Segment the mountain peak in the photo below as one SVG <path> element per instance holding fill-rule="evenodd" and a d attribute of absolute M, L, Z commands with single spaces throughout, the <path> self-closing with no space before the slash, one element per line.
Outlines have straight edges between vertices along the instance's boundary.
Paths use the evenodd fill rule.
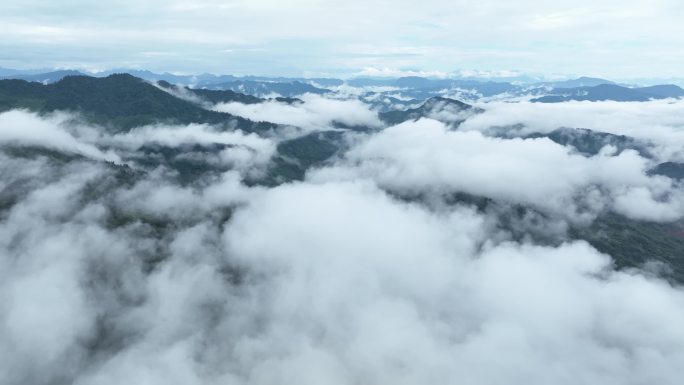
<path fill-rule="evenodd" d="M 439 96 L 428 98 L 421 107 L 421 108 L 425 110 L 432 110 L 436 108 L 455 107 L 465 110 L 473 108 L 473 106 L 458 100 Z"/>
<path fill-rule="evenodd" d="M 425 118 L 434 119 L 442 122 L 450 126 L 456 126 L 472 115 L 483 112 L 483 110 L 458 100 L 438 96 L 427 99 L 420 107 L 399 111 L 391 111 L 380 114 L 380 119 L 390 125 L 395 125 L 407 121 Z"/>

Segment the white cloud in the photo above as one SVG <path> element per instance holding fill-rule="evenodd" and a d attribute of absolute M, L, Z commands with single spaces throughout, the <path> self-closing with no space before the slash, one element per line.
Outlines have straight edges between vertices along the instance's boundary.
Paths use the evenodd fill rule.
<path fill-rule="evenodd" d="M 302 371 L 301 362 L 307 360 L 341 383 L 352 383 L 362 378 L 366 383 L 424 383 L 438 380 L 451 383 L 465 380 L 476 384 L 517 383 L 565 383 L 579 380 L 584 383 L 640 383 L 656 377 L 661 383 L 674 381 L 684 342 L 684 335 L 676 320 L 684 320 L 682 292 L 662 283 L 627 274 L 610 272 L 609 259 L 582 243 L 567 244 L 556 249 L 534 246 L 504 244 L 486 249 L 473 259 L 476 242 L 484 232 L 474 213 L 460 210 L 433 215 L 419 208 L 403 205 L 364 184 L 334 184 L 286 186 L 271 191 L 238 215 L 225 234 L 226 243 L 236 256 L 261 275 L 272 278 L 258 294 L 268 315 L 260 335 L 238 340 L 240 358 L 251 367 L 251 379 L 270 382 L 278 378 L 292 378 Z M 663 319 L 641 309 L 653 299 L 668 317 L 665 328 L 660 328 Z M 304 384 L 319 381 L 316 371 L 309 376 L 297 376 Z M 618 294 L 623 291 L 648 293 L 635 300 Z M 615 324 L 616 318 L 635 326 L 641 331 Z M 264 243 L 262 233 L 273 234 Z"/>
<path fill-rule="evenodd" d="M 577 102 L 555 103 L 535 103 L 523 102 L 517 103 L 495 102 L 484 104 L 485 112 L 474 116 L 459 127 L 463 130 L 477 130 L 484 131 L 493 126 L 505 127 L 517 124 L 524 124 L 523 134 L 537 132 L 546 133 L 561 127 L 584 128 L 596 131 L 629 136 L 648 142 L 653 142 L 659 147 L 655 154 L 661 161 L 673 160 L 678 161 L 684 160 L 682 149 L 684 145 L 684 119 L 679 112 L 684 105 L 684 101 L 662 100 L 647 102 Z"/>
<path fill-rule="evenodd" d="M 215 106 L 215 110 L 241 116 L 256 121 L 267 121 L 299 127 L 308 130 L 320 130 L 331 129 L 332 122 L 337 122 L 352 126 L 382 127 L 375 112 L 371 111 L 367 105 L 357 100 L 338 100 L 311 94 L 307 94 L 300 97 L 305 103 L 286 104 L 274 101 L 268 101 L 256 104 L 226 103 L 220 103 Z"/>
<path fill-rule="evenodd" d="M 591 216 L 610 206 L 613 198 L 625 203 L 638 197 L 643 199 L 643 205 L 627 206 L 621 203 L 614 207 L 632 218 L 671 220 L 684 216 L 684 197 L 668 178 L 645 176 L 648 162 L 634 151 L 626 151 L 616 156 L 604 152 L 590 158 L 571 153 L 571 149 L 561 146 L 547 139 L 503 139 L 487 137 L 476 131 L 451 131 L 443 124 L 433 120 L 425 119 L 416 122 L 408 122 L 387 129 L 369 138 L 347 154 L 349 165 L 315 171 L 311 176 L 314 180 L 367 177 L 378 181 L 380 185 L 395 191 L 414 193 L 434 191 L 445 193 L 462 192 L 523 204 L 566 215 L 571 218 L 583 213 Z M 661 196 L 671 194 L 664 202 L 656 202 L 653 196 Z M 637 191 L 649 191 L 645 195 Z M 654 212 L 653 207 L 661 208 Z"/>
<path fill-rule="evenodd" d="M 241 131 L 220 131 L 208 125 L 192 124 L 185 126 L 175 126 L 159 125 L 139 127 L 125 133 L 110 135 L 103 134 L 101 129 L 80 123 L 78 116 L 60 113 L 45 117 L 19 110 L 14 110 L 0 114 L 0 143 L 20 145 L 31 145 L 50 148 L 74 153 L 93 159 L 122 163 L 122 157 L 146 144 L 154 143 L 172 147 L 176 147 L 186 144 L 223 144 L 228 146 L 217 154 L 218 162 L 248 174 L 260 173 L 267 166 L 276 150 L 276 144 L 273 140 L 264 138 L 252 133 L 246 134 Z M 104 152 L 101 148 L 108 148 Z"/>
<path fill-rule="evenodd" d="M 0 113 L 0 143 L 44 146 L 50 148 L 64 150 L 96 159 L 120 162 L 119 157 L 111 153 L 104 153 L 93 145 L 81 142 L 64 128 L 68 116 L 59 114 L 43 119 L 32 113 L 16 110 Z"/>
<path fill-rule="evenodd" d="M 241 131 L 219 131 L 207 125 L 197 124 L 191 124 L 187 126 L 167 126 L 159 125 L 139 127 L 127 133 L 114 135 L 110 138 L 103 138 L 102 142 L 116 145 L 134 150 L 146 143 L 155 143 L 175 147 L 185 144 L 224 144 L 229 146 L 220 152 L 219 157 L 223 163 L 244 171 L 249 171 L 265 167 L 270 161 L 275 152 L 276 143 L 269 139 L 263 138 L 253 133 L 246 134 Z"/>

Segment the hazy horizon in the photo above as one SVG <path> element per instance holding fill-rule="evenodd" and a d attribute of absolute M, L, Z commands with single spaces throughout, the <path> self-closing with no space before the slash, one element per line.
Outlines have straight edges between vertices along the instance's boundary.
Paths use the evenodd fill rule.
<path fill-rule="evenodd" d="M 164 69 L 156 70 L 141 67 L 88 69 L 75 67 L 16 67 L 12 68 L 0 66 L 0 77 L 37 74 L 61 71 L 77 71 L 93 76 L 120 72 L 148 72 L 162 75 L 167 74 L 178 76 L 199 76 L 203 75 L 244 77 L 267 78 L 300 78 L 304 79 L 327 78 L 344 80 L 365 78 L 372 79 L 396 79 L 404 77 L 419 77 L 431 79 L 457 79 L 500 82 L 508 82 L 526 84 L 571 80 L 588 77 L 603 79 L 626 85 L 650 85 L 670 83 L 684 86 L 684 77 L 640 77 L 622 78 L 607 76 L 580 74 L 553 74 L 531 73 L 510 70 L 502 71 L 492 71 L 467 69 L 459 69 L 449 72 L 430 71 L 413 69 L 366 68 L 362 71 L 347 73 L 314 73 L 291 74 L 252 73 L 210 72 L 177 71 Z M 12 71 L 7 73 L 2 71 Z"/>
<path fill-rule="evenodd" d="M 378 1 L 374 2 L 309 0 L 281 2 L 269 0 L 233 1 L 202 0 L 189 2 L 179 0 L 138 2 L 119 0 L 92 7 L 85 0 L 70 0 L 59 2 L 10 0 L 0 5 L 0 21 L 5 26 L 0 68 L 72 68 L 92 71 L 113 68 L 142 68 L 158 72 L 256 74 L 274 76 L 319 76 L 347 74 L 381 74 L 411 71 L 439 76 L 461 69 L 472 69 L 494 73 L 511 71 L 532 74 L 609 77 L 616 79 L 656 78 L 684 78 L 684 54 L 678 41 L 684 29 L 680 20 L 684 12 L 683 3 L 670 0 L 644 1 L 556 1 L 552 3 L 488 1 Z"/>

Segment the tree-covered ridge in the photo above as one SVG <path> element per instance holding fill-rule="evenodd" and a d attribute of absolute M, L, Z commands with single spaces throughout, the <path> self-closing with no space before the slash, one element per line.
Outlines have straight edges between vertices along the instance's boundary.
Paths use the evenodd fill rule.
<path fill-rule="evenodd" d="M 157 84 L 164 89 L 174 92 L 184 93 L 185 92 L 198 97 L 203 101 L 214 104 L 221 103 L 227 103 L 256 104 L 268 101 L 274 101 L 287 104 L 300 103 L 303 101 L 297 98 L 283 97 L 278 97 L 265 99 L 250 95 L 229 90 L 218 90 L 202 88 L 183 87 L 178 85 L 175 85 L 163 80 L 157 82 Z"/>
<path fill-rule="evenodd" d="M 379 118 L 388 125 L 394 125 L 409 121 L 414 121 L 423 118 L 430 118 L 438 120 L 452 126 L 455 126 L 462 122 L 468 116 L 483 112 L 483 110 L 458 100 L 442 97 L 432 97 L 425 101 L 420 107 L 403 110 L 397 110 L 379 113 Z"/>
<path fill-rule="evenodd" d="M 114 132 L 127 131 L 135 127 L 158 123 L 182 124 L 203 123 L 239 129 L 249 132 L 265 131 L 276 127 L 275 123 L 255 122 L 229 114 L 207 110 L 195 104 L 172 95 L 140 79 L 128 74 L 115 74 L 104 78 L 99 78 L 84 76 L 68 76 L 58 82 L 46 85 L 20 80 L 0 80 L 0 111 L 18 108 L 44 113 L 58 111 L 70 111 L 82 114 L 89 122 L 106 127 Z"/>

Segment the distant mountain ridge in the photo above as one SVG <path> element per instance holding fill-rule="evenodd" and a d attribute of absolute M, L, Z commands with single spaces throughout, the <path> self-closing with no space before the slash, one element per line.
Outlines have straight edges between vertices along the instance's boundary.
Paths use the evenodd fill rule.
<path fill-rule="evenodd" d="M 103 78 L 115 73 L 127 73 L 151 82 L 165 81 L 171 84 L 190 87 L 194 89 L 225 90 L 260 97 L 282 96 L 294 98 L 307 93 L 322 95 L 335 92 L 336 88 L 342 85 L 367 88 L 369 92 L 380 97 L 363 96 L 361 100 L 368 100 L 381 111 L 392 110 L 393 104 L 399 107 L 414 103 L 402 103 L 401 100 L 412 100 L 423 101 L 433 97 L 442 96 L 471 101 L 487 98 L 505 99 L 510 98 L 532 98 L 536 102 L 550 103 L 577 100 L 598 101 L 602 100 L 623 101 L 647 101 L 652 99 L 675 98 L 684 98 L 684 90 L 675 84 L 665 84 L 637 87 L 617 83 L 607 79 L 583 76 L 578 78 L 558 81 L 534 82 L 535 78 L 529 78 L 527 83 L 513 82 L 497 78 L 488 79 L 475 77 L 435 78 L 412 76 L 389 78 L 357 77 L 346 80 L 331 78 L 276 77 L 220 75 L 209 74 L 183 75 L 168 73 L 157 73 L 145 70 L 129 69 L 111 70 L 87 75 L 75 70 L 62 70 L 41 72 L 37 70 L 20 70 L 0 69 L 0 79 L 19 79 L 47 84 L 56 82 L 67 76 L 79 75 Z"/>
<path fill-rule="evenodd" d="M 646 87 L 633 87 L 622 85 L 606 79 L 585 77 L 556 82 L 545 82 L 526 85 L 513 84 L 506 82 L 466 80 L 462 79 L 433 79 L 414 76 L 395 79 L 383 79 L 361 78 L 347 80 L 348 84 L 359 87 L 390 87 L 398 89 L 383 92 L 388 98 L 398 93 L 407 98 L 420 99 L 427 99 L 435 96 L 457 94 L 468 100 L 474 100 L 493 97 L 502 98 L 533 97 L 532 101 L 536 102 L 551 103 L 575 100 L 600 101 L 604 100 L 621 101 L 646 101 L 654 99 L 675 98 L 684 98 L 684 89 L 672 84 L 650 86 Z"/>
<path fill-rule="evenodd" d="M 248 80 L 237 80 L 229 82 L 214 84 L 203 87 L 212 90 L 228 90 L 258 96 L 267 96 L 275 94 L 285 97 L 294 97 L 309 93 L 314 94 L 321 95 L 332 92 L 329 90 L 316 87 L 310 84 L 299 81 L 283 82 L 268 82 Z"/>
<path fill-rule="evenodd" d="M 209 85 L 239 81 L 245 81 L 279 83 L 289 83 L 298 82 L 305 83 L 320 87 L 333 87 L 343 85 L 344 81 L 340 79 L 330 78 L 279 77 L 257 76 L 216 75 L 207 73 L 188 75 L 175 74 L 167 72 L 158 73 L 146 70 L 121 68 L 89 73 L 77 70 L 64 69 L 52 70 L 20 70 L 0 68 L 0 79 L 19 79 L 33 81 L 40 81 L 47 78 L 51 82 L 59 81 L 62 77 L 72 75 L 79 75 L 102 78 L 115 74 L 125 73 L 151 82 L 164 81 L 175 84 L 197 87 L 201 88 Z"/>
<path fill-rule="evenodd" d="M 533 102 L 550 103 L 556 103 L 570 101 L 601 101 L 642 102 L 654 99 L 679 98 L 684 96 L 684 89 L 674 85 L 666 85 L 637 88 L 629 88 L 613 84 L 601 84 L 599 85 L 590 87 L 568 88 L 562 88 L 554 89 L 547 95 L 538 98 L 532 99 Z"/>
<path fill-rule="evenodd" d="M 80 71 L 72 70 L 59 70 L 45 73 L 31 74 L 20 74 L 12 75 L 0 76 L 0 79 L 13 79 L 24 80 L 34 82 L 38 82 L 46 84 L 53 83 L 61 80 L 65 77 L 70 76 L 88 76 Z"/>
<path fill-rule="evenodd" d="M 604 84 L 616 84 L 615 82 L 608 80 L 600 78 L 588 77 L 584 76 L 576 79 L 562 80 L 564 81 L 548 82 L 538 83 L 535 85 L 542 85 L 549 86 L 555 88 L 571 88 L 588 87 L 592 87 Z"/>

